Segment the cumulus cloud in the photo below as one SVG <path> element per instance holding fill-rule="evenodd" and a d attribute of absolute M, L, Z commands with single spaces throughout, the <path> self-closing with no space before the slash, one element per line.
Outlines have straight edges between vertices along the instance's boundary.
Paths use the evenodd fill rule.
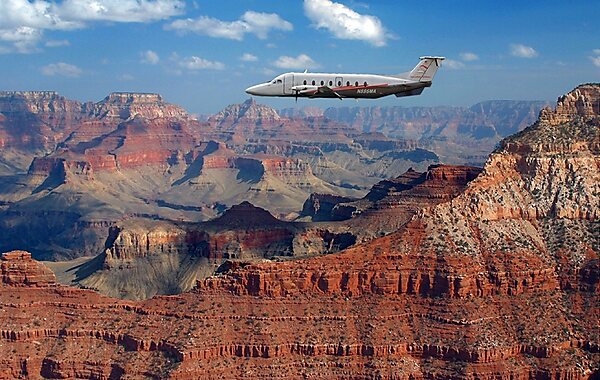
<path fill-rule="evenodd" d="M 240 58 L 241 61 L 248 62 L 254 62 L 258 61 L 258 57 L 250 53 L 244 53 Z"/>
<path fill-rule="evenodd" d="M 325 29 L 332 33 L 337 39 L 358 40 L 366 41 L 373 45 L 378 47 L 386 45 L 386 40 L 390 37 L 379 18 L 369 15 L 363 15 L 340 3 L 337 3 L 330 0 L 304 0 L 304 10 L 307 17 L 313 22 L 313 26 L 318 29 Z"/>
<path fill-rule="evenodd" d="M 465 65 L 463 62 L 457 60 L 449 59 L 448 58 L 444 60 L 443 65 L 451 69 L 457 70 L 458 69 L 462 69 L 466 66 Z"/>
<path fill-rule="evenodd" d="M 165 30 L 172 30 L 183 34 L 191 32 L 217 38 L 223 38 L 241 41 L 246 34 L 254 34 L 260 39 L 266 39 L 269 33 L 273 30 L 289 31 L 293 30 L 293 25 L 274 13 L 264 13 L 248 11 L 243 14 L 239 20 L 233 21 L 223 21 L 218 19 L 205 16 L 201 16 L 195 19 L 182 19 L 176 20 L 165 26 Z"/>
<path fill-rule="evenodd" d="M 74 77 L 72 78 L 78 77 L 82 74 L 82 70 L 77 66 L 62 62 L 58 62 L 44 66 L 41 69 L 42 74 L 49 76 L 57 76 Z"/>
<path fill-rule="evenodd" d="M 459 55 L 463 61 L 469 62 L 471 61 L 475 61 L 479 59 L 479 57 L 477 54 L 470 52 L 463 52 L 465 53 L 460 53 Z"/>
<path fill-rule="evenodd" d="M 207 69 L 218 70 L 224 70 L 226 66 L 222 63 L 217 61 L 211 61 L 195 56 L 184 58 L 179 62 L 179 66 L 186 69 L 191 70 L 203 70 Z"/>
<path fill-rule="evenodd" d="M 148 50 L 141 53 L 142 58 L 140 62 L 155 65 L 159 63 L 160 59 L 159 55 L 155 52 L 151 50 Z"/>
<path fill-rule="evenodd" d="M 538 56 L 538 52 L 532 47 L 521 44 L 511 44 L 510 47 L 510 52 L 512 56 L 523 58 L 533 58 Z"/>
<path fill-rule="evenodd" d="M 20 53 L 29 53 L 37 51 L 37 44 L 43 33 L 38 29 L 24 26 L 12 29 L 0 29 L 0 41 L 7 42 L 13 46 L 14 50 Z M 6 48 L 5 52 L 9 52 L 12 50 Z"/>
<path fill-rule="evenodd" d="M 180 0 L 64 0 L 60 6 L 57 6 L 57 13 L 66 20 L 83 21 L 101 21 L 124 22 L 151 22 L 166 19 L 181 14 L 186 4 Z"/>
<path fill-rule="evenodd" d="M 301 54 L 296 57 L 284 56 L 279 57 L 273 64 L 275 66 L 279 68 L 286 69 L 302 69 L 315 68 L 319 67 L 319 64 L 315 62 L 312 58 L 305 54 Z"/>
<path fill-rule="evenodd" d="M 91 22 L 105 21 L 110 22 L 150 22 L 170 18 L 183 12 L 185 4 L 182 0 L 65 0 L 61 2 L 45 0 L 36 0 L 32 2 L 28 0 L 1 0 L 0 5 L 0 40 L 11 44 L 14 50 L 21 53 L 31 52 L 42 38 L 45 30 L 61 30 L 65 31 L 84 28 Z"/>

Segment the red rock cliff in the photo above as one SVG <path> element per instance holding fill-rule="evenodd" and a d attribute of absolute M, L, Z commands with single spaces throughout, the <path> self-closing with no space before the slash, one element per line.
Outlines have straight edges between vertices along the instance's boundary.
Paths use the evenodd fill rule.
<path fill-rule="evenodd" d="M 56 279 L 52 271 L 40 263 L 32 259 L 30 252 L 20 251 L 13 251 L 2 254 L 0 258 L 0 268 L 2 281 L 2 285 L 7 286 L 28 286 L 39 287 L 50 286 L 56 284 Z"/>

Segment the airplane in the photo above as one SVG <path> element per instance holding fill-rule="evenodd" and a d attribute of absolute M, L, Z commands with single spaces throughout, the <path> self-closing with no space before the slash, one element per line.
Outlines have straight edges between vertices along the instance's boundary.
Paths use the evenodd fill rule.
<path fill-rule="evenodd" d="M 310 73 L 306 71 L 302 73 L 293 72 L 281 74 L 269 82 L 251 86 L 244 91 L 248 94 L 258 96 L 283 97 L 297 97 L 318 98 L 356 98 L 367 98 L 374 99 L 394 94 L 397 97 L 420 95 L 426 87 L 430 87 L 437 71 L 445 57 L 429 56 L 423 56 L 412 71 L 398 75 L 346 74 Z"/>

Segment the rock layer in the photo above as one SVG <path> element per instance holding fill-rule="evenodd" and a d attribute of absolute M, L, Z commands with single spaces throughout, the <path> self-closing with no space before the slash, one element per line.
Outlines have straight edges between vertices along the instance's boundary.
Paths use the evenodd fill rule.
<path fill-rule="evenodd" d="M 483 170 L 458 197 L 418 212 L 400 231 L 332 255 L 282 262 L 227 262 L 215 276 L 199 281 L 195 291 L 138 302 L 109 299 L 91 291 L 61 287 L 11 287 L 9 291 L 0 291 L 0 378 L 39 377 L 133 378 L 145 377 L 183 379 L 201 378 L 464 379 L 593 379 L 599 377 L 600 349 L 598 331 L 599 278 L 598 263 L 598 222 L 600 155 L 596 148 L 600 133 L 598 112 L 570 112 L 565 120 L 564 114 L 541 121 L 505 141 L 492 155 Z M 585 91 L 575 91 L 565 98 L 571 104 L 585 104 L 586 93 L 600 94 L 600 84 Z M 462 176 L 446 176 L 452 182 Z"/>
<path fill-rule="evenodd" d="M 12 252 L 3 253 L 0 259 L 0 267 L 2 282 L 2 286 L 17 286 L 40 287 L 50 286 L 56 284 L 56 279 L 54 273 L 49 269 L 40 263 L 32 259 L 30 252 L 20 251 L 10 251 Z"/>

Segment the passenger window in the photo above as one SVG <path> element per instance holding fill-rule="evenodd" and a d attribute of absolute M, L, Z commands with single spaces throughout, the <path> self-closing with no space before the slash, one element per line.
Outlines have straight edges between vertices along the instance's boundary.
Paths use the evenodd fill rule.
<path fill-rule="evenodd" d="M 332 87 L 333 83 L 330 79 L 329 84 L 330 87 L 331 85 Z"/>
<path fill-rule="evenodd" d="M 355 84 L 356 87 L 360 86 L 359 85 L 358 81 L 356 81 Z"/>
<path fill-rule="evenodd" d="M 305 79 L 303 82 L 303 85 L 307 85 L 307 81 Z"/>
<path fill-rule="evenodd" d="M 364 85 L 366 87 L 368 85 L 366 81 L 365 80 Z"/>
<path fill-rule="evenodd" d="M 324 85 L 324 81 L 321 81 L 320 84 L 323 85 Z"/>
<path fill-rule="evenodd" d="M 341 86 L 342 82 L 340 81 L 338 81 L 337 85 L 340 86 Z"/>
<path fill-rule="evenodd" d="M 346 83 L 346 86 L 350 86 L 350 82 L 348 80 Z"/>
<path fill-rule="evenodd" d="M 315 80 L 312 80 L 312 85 L 315 85 L 316 84 Z"/>

